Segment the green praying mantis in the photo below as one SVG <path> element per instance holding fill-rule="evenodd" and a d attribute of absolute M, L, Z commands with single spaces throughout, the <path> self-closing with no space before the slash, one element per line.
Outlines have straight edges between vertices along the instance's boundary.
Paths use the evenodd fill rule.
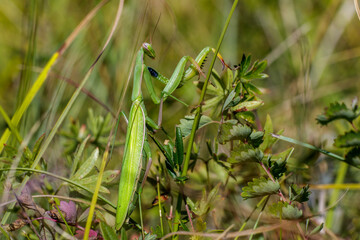
<path fill-rule="evenodd" d="M 137 54 L 134 70 L 134 74 L 132 94 L 132 105 L 130 111 L 127 130 L 119 187 L 119 192 L 116 215 L 116 229 L 119 230 L 123 225 L 131 213 L 134 207 L 132 203 L 140 183 L 141 173 L 143 167 L 146 159 L 151 160 L 151 152 L 146 135 L 146 124 L 155 129 L 159 129 L 162 121 L 162 106 L 164 101 L 180 86 L 198 74 L 204 75 L 200 67 L 204 62 L 207 56 L 211 51 L 216 52 L 213 48 L 207 47 L 203 49 L 195 59 L 188 56 L 182 57 L 175 69 L 172 75 L 169 79 L 159 73 L 153 69 L 145 65 L 144 60 L 145 56 L 155 59 L 155 52 L 150 43 L 143 43 Z M 152 100 L 155 104 L 160 104 L 159 116 L 157 124 L 147 117 L 146 110 L 143 101 L 141 89 L 141 85 L 143 78 Z M 161 92 L 160 97 L 156 95 L 151 78 L 153 77 L 166 85 Z M 220 54 L 216 56 L 221 60 L 223 67 L 227 66 Z M 189 61 L 191 63 L 190 67 L 186 70 L 186 65 Z"/>

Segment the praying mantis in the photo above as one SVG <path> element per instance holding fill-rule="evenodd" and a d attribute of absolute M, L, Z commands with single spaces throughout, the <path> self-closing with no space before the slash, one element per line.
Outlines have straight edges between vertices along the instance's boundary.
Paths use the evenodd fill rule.
<path fill-rule="evenodd" d="M 161 124 L 161 114 L 163 101 L 168 97 L 180 86 L 198 74 L 204 75 L 200 67 L 204 62 L 207 56 L 211 51 L 216 52 L 213 48 L 207 47 L 203 49 L 195 59 L 188 56 L 182 57 L 176 67 L 172 75 L 169 79 L 159 73 L 153 69 L 145 65 L 144 60 L 145 56 L 155 59 L 155 52 L 151 44 L 147 43 L 143 43 L 137 54 L 134 70 L 134 74 L 132 94 L 132 105 L 130 111 L 126 136 L 123 159 L 120 178 L 119 188 L 119 192 L 116 215 L 116 229 L 119 230 L 123 225 L 131 213 L 133 207 L 132 202 L 138 188 L 142 168 L 146 158 L 151 159 L 151 152 L 150 147 L 147 141 L 146 132 L 146 123 L 154 129 L 158 129 Z M 152 100 L 156 104 L 160 104 L 160 111 L 157 125 L 151 119 L 147 117 L 146 110 L 143 101 L 141 89 L 141 85 L 143 78 Z M 151 79 L 153 77 L 165 84 L 164 88 L 161 93 L 159 98 L 156 94 Z M 220 54 L 216 56 L 221 60 L 223 67 L 227 66 Z M 187 61 L 191 63 L 190 67 L 186 70 Z"/>

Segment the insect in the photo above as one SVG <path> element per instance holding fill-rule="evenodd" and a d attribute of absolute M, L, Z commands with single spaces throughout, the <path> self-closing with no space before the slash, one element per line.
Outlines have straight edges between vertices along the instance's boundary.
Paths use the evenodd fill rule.
<path fill-rule="evenodd" d="M 137 54 L 134 70 L 134 74 L 132 96 L 132 105 L 130 111 L 126 137 L 119 187 L 119 192 L 116 215 L 116 229 L 120 229 L 131 212 L 133 207 L 132 202 L 137 191 L 141 176 L 141 170 L 144 165 L 146 158 L 151 159 L 151 152 L 146 135 L 146 124 L 155 129 L 159 129 L 161 122 L 161 114 L 163 101 L 168 97 L 181 85 L 198 74 L 204 75 L 200 67 L 204 62 L 208 53 L 215 50 L 208 47 L 201 51 L 195 60 L 188 56 L 182 57 L 176 67 L 172 75 L 169 79 L 163 76 L 151 68 L 146 66 L 144 62 L 145 55 L 153 59 L 155 58 L 155 52 L 150 43 L 143 43 Z M 144 78 L 144 80 L 152 100 L 156 104 L 160 104 L 160 110 L 158 124 L 157 124 L 147 117 L 146 110 L 143 101 L 141 89 L 141 83 Z M 165 84 L 165 88 L 161 92 L 160 98 L 156 94 L 152 83 L 151 76 Z M 185 71 L 187 62 L 191 62 L 190 67 Z M 225 64 L 220 54 L 218 56 L 224 65 Z"/>

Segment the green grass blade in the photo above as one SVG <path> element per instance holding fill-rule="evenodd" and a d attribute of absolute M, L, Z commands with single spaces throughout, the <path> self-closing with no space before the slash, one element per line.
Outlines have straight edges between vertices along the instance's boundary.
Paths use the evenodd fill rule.
<path fill-rule="evenodd" d="M 302 142 L 291 138 L 275 134 L 270 134 L 274 137 L 287 142 L 302 146 L 303 147 L 320 152 L 330 157 L 334 158 L 338 160 L 342 161 L 346 160 L 344 158 L 338 155 L 325 150 L 314 146 L 307 143 Z"/>
<path fill-rule="evenodd" d="M 40 74 L 27 94 L 24 100 L 20 106 L 16 111 L 11 121 L 11 125 L 16 128 L 18 125 L 22 116 L 27 109 L 46 79 L 51 68 L 55 63 L 59 56 L 59 52 L 55 52 L 48 62 L 45 67 Z M 6 129 L 2 136 L 0 140 L 0 153 L 2 152 L 4 145 L 7 141 L 11 134 L 10 130 Z"/>
<path fill-rule="evenodd" d="M 86 224 L 84 235 L 84 240 L 88 239 L 93 218 L 98 197 L 99 197 L 99 191 L 102 181 L 103 174 L 105 169 L 106 163 L 108 156 L 108 149 L 107 149 L 104 154 L 102 160 L 97 182 L 96 184 L 95 191 L 94 191 L 90 207 L 89 212 L 87 219 Z"/>
<path fill-rule="evenodd" d="M 11 120 L 5 111 L 2 107 L 1 105 L 0 107 L 0 113 L 3 117 L 8 126 L 13 134 L 14 134 L 18 142 L 21 143 L 22 141 L 22 139 L 17 128 L 18 127 L 16 127 L 12 124 Z M 1 149 L 0 152 L 1 154 Z M 3 144 L 2 145 L 3 147 Z"/>
<path fill-rule="evenodd" d="M 335 184 L 342 184 L 344 181 L 348 168 L 349 165 L 344 163 L 339 163 L 340 165 L 340 167 L 338 167 L 337 175 L 336 177 Z M 335 208 L 330 208 L 326 214 L 325 225 L 327 228 L 332 229 L 334 222 L 335 219 L 334 218 Z M 332 206 L 337 202 L 340 197 L 340 189 L 334 189 L 331 194 L 329 205 Z"/>

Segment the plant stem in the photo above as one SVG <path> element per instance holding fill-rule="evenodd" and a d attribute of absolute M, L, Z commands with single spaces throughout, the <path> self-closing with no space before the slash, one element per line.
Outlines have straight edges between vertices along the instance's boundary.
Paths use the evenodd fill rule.
<path fill-rule="evenodd" d="M 159 209 L 159 213 L 161 228 L 161 233 L 163 237 L 164 235 L 164 231 L 162 217 L 162 208 L 161 201 L 160 186 L 160 180 L 158 175 L 157 177 L 157 189 L 158 199 Z"/>
<path fill-rule="evenodd" d="M 205 95 L 207 87 L 212 71 L 215 62 L 221 45 L 229 24 L 234 11 L 238 3 L 238 0 L 234 0 L 232 7 L 228 16 L 226 22 L 219 39 L 208 73 L 202 89 L 198 106 L 196 110 L 196 113 L 189 140 L 185 157 L 184 166 L 182 171 L 181 176 L 186 177 L 189 165 L 191 153 L 196 131 L 198 128 L 201 116 L 201 111 L 202 111 L 201 107 L 204 100 Z M 174 221 L 174 232 L 178 231 L 179 226 L 178 223 L 180 221 L 182 200 L 183 197 L 181 193 L 179 193 L 177 202 L 177 206 Z M 173 239 L 178 239 L 178 235 L 174 235 Z"/>
<path fill-rule="evenodd" d="M 339 169 L 337 172 L 336 181 L 335 179 L 335 184 L 339 184 L 343 183 L 345 178 L 348 167 L 348 164 L 342 163 L 340 163 Z M 335 208 L 330 208 L 326 215 L 325 226 L 330 229 L 332 229 L 333 224 L 334 220 L 334 212 Z M 339 197 L 339 195 L 340 189 L 334 189 L 331 195 L 329 205 L 332 206 L 336 203 Z"/>
<path fill-rule="evenodd" d="M 275 183 L 275 180 L 271 173 L 267 168 L 261 161 L 260 164 L 271 180 Z M 279 192 L 280 198 L 283 199 L 281 200 L 285 202 L 287 201 L 285 197 L 279 188 Z"/>

